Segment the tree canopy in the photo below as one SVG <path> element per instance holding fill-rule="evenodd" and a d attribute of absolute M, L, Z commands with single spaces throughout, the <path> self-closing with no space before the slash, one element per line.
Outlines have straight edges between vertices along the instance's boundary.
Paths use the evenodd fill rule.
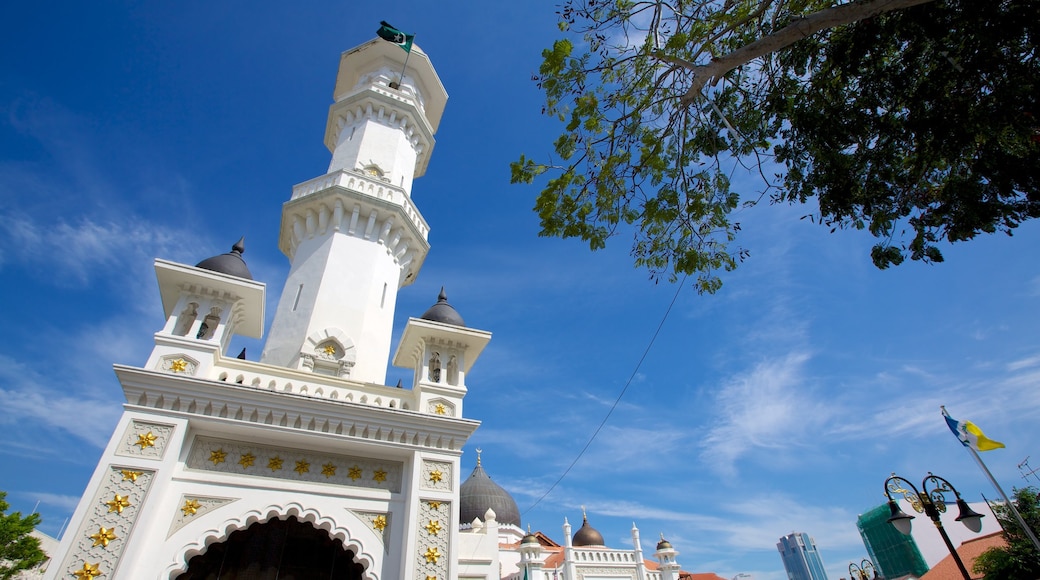
<path fill-rule="evenodd" d="M 991 548 L 976 558 L 973 568 L 975 572 L 984 574 L 984 580 L 1016 580 L 1026 578 L 1040 578 L 1040 555 L 1005 503 L 996 503 L 991 506 L 1003 529 L 1008 546 Z M 1036 533 L 1040 533 L 1040 499 L 1037 488 L 1028 487 L 1014 490 L 1013 500 L 1023 520 Z"/>
<path fill-rule="evenodd" d="M 826 0 L 568 0 L 558 12 L 564 36 L 545 52 L 536 80 L 547 96 L 544 112 L 566 124 L 550 161 L 536 161 L 523 155 L 512 166 L 512 182 L 544 181 L 535 206 L 541 221 L 541 236 L 580 237 L 595 251 L 617 233 L 632 232 L 632 258 L 654 276 L 696 275 L 700 291 L 713 292 L 721 286 L 720 271 L 732 270 L 749 252 L 738 245 L 735 209 L 761 202 L 809 204 L 806 216 L 830 229 L 865 229 L 878 239 L 870 254 L 879 269 L 902 263 L 906 257 L 926 262 L 943 261 L 939 243 L 969 240 L 981 233 L 1012 232 L 1022 221 L 1040 216 L 1040 126 L 1036 95 L 1040 93 L 1040 3 L 1003 0 L 859 0 L 843 3 Z M 753 174 L 756 187 L 734 187 L 737 171 Z"/>
<path fill-rule="evenodd" d="M 24 517 L 18 512 L 7 514 L 10 505 L 5 501 L 6 492 L 0 491 L 0 580 L 7 580 L 14 577 L 22 571 L 36 567 L 46 559 L 46 555 L 42 550 L 38 539 L 29 535 L 40 522 L 40 515 L 35 513 Z"/>

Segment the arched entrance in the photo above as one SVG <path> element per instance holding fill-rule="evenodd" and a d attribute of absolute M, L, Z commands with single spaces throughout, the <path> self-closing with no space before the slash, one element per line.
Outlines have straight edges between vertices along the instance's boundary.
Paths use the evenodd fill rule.
<path fill-rule="evenodd" d="M 354 552 L 344 548 L 340 540 L 331 538 L 326 532 L 291 516 L 286 520 L 273 519 L 263 523 L 256 523 L 243 530 L 234 531 L 226 541 L 208 546 L 205 553 L 197 555 L 189 561 L 187 571 L 178 576 L 176 580 L 364 580 L 364 567 L 354 561 Z"/>

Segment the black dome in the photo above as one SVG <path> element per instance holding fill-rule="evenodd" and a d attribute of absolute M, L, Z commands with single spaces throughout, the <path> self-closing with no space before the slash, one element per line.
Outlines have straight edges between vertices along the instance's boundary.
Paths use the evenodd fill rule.
<path fill-rule="evenodd" d="M 460 523 L 469 524 L 476 518 L 484 520 L 485 514 L 489 508 L 495 512 L 497 521 L 502 524 L 511 524 L 519 527 L 521 523 L 518 507 L 511 495 L 503 488 L 491 480 L 482 467 L 478 455 L 478 462 L 470 476 L 460 487 Z"/>
<path fill-rule="evenodd" d="M 442 287 L 438 297 L 437 303 L 430 307 L 420 318 L 427 320 L 465 327 L 463 319 L 459 314 L 448 302 L 444 288 Z"/>
<path fill-rule="evenodd" d="M 231 252 L 208 258 L 196 264 L 196 267 L 237 277 L 252 280 L 252 276 L 242 256 L 244 249 L 244 237 L 233 245 Z"/>
<path fill-rule="evenodd" d="M 587 516 L 583 516 L 583 525 L 574 535 L 572 541 L 573 546 L 579 547 L 586 546 L 604 546 L 603 535 L 587 523 Z"/>

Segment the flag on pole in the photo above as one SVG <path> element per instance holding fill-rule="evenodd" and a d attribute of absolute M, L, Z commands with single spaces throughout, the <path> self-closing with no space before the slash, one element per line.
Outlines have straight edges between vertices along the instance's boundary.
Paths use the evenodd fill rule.
<path fill-rule="evenodd" d="M 397 45 L 409 54 L 415 35 L 413 34 L 410 35 L 401 31 L 384 21 L 380 21 L 381 26 L 377 31 L 377 35 L 381 38 Z"/>
<path fill-rule="evenodd" d="M 986 451 L 1006 447 L 1003 443 L 987 438 L 982 430 L 970 421 L 959 421 L 952 419 L 943 406 L 942 413 L 949 428 L 958 438 L 964 446 L 969 447 L 977 451 Z"/>

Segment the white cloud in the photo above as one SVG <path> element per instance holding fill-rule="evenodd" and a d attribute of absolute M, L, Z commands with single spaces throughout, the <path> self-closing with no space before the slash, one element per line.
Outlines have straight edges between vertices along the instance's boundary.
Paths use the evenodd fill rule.
<path fill-rule="evenodd" d="M 781 358 L 765 360 L 746 372 L 731 379 L 716 396 L 715 413 L 703 442 L 702 460 L 713 469 L 727 475 L 736 474 L 735 463 L 743 456 L 755 449 L 780 449 L 799 445 L 815 427 L 826 422 L 830 415 L 828 408 L 812 399 L 802 371 L 805 364 L 810 358 L 808 354 L 795 352 Z"/>

